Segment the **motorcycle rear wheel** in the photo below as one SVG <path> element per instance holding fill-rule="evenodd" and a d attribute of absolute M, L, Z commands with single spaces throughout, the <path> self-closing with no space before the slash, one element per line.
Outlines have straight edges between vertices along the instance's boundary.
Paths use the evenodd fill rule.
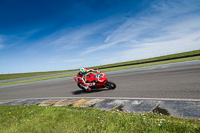
<path fill-rule="evenodd" d="M 107 81 L 106 86 L 106 88 L 111 89 L 115 89 L 116 88 L 116 84 L 115 83 L 111 81 Z"/>

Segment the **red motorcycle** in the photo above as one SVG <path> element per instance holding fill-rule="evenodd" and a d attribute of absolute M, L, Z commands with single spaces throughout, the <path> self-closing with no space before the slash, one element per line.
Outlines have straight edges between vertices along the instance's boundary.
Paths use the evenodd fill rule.
<path fill-rule="evenodd" d="M 96 72 L 98 73 L 89 73 L 84 76 L 84 81 L 85 79 L 86 83 L 91 83 L 95 82 L 95 85 L 90 87 L 92 88 L 90 89 L 96 89 L 103 88 L 114 89 L 116 88 L 116 84 L 114 82 L 110 81 L 109 82 L 105 74 L 100 72 Z M 75 77 L 74 78 L 74 79 L 77 83 L 78 87 L 82 89 L 87 92 L 81 83 L 81 81 L 80 83 L 77 76 Z"/>

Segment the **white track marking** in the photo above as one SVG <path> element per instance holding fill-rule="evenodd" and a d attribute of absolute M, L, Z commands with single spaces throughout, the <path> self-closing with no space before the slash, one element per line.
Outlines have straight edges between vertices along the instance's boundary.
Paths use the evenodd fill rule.
<path fill-rule="evenodd" d="M 24 100 L 35 99 L 107 99 L 122 100 L 149 100 L 164 101 L 186 101 L 191 102 L 189 101 L 194 102 L 200 102 L 200 99 L 184 99 L 168 98 L 144 98 L 128 97 L 45 97 L 41 98 L 23 98 Z M 10 100 L 7 101 L 16 100 L 23 100 L 21 99 L 12 99 Z M 8 100 L 3 100 L 6 101 Z"/>

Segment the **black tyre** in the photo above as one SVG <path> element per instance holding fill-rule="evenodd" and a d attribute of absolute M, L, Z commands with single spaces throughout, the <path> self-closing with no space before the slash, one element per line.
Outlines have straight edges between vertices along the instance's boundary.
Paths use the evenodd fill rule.
<path fill-rule="evenodd" d="M 116 88 L 116 84 L 115 83 L 111 81 L 107 81 L 106 86 L 108 89 L 115 89 Z"/>

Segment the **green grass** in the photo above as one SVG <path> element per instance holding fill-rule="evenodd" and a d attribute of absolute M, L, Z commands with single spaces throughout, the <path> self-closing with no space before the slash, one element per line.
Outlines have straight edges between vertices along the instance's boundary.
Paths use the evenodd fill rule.
<path fill-rule="evenodd" d="M 55 71 L 43 72 L 39 72 L 27 73 L 23 73 L 9 74 L 0 74 L 0 80 L 2 80 L 15 79 L 20 78 L 31 77 L 45 75 L 54 74 L 68 72 L 75 71 L 73 70 L 65 70 L 61 71 Z"/>
<path fill-rule="evenodd" d="M 56 133 L 79 132 L 83 133 L 86 132 L 104 132 L 109 133 L 118 132 L 122 133 L 142 132 L 150 132 L 154 133 L 165 132 L 183 132 L 200 133 L 200 121 L 192 119 L 188 119 L 178 118 L 166 116 L 150 113 L 144 114 L 126 113 L 115 110 L 111 111 L 105 111 L 94 109 L 89 108 L 61 107 L 55 107 L 51 106 L 47 107 L 35 106 L 0 106 L 0 133 L 14 133 L 18 132 L 23 133 L 48 133 L 52 132 Z"/>
<path fill-rule="evenodd" d="M 32 82 L 36 81 L 45 80 L 59 78 L 67 77 L 74 76 L 77 74 L 75 73 L 69 73 L 71 74 L 66 74 L 53 76 L 45 77 L 36 78 L 24 80 L 17 81 L 2 83 L 0 83 L 0 86 L 8 85 L 15 84 L 24 83 L 28 82 Z"/>

